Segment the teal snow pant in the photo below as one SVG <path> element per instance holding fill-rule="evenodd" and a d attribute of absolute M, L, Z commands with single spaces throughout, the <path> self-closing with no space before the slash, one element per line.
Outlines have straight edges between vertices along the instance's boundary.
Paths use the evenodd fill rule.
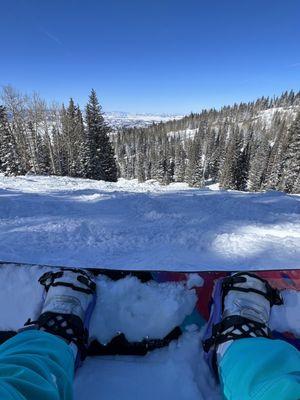
<path fill-rule="evenodd" d="M 35 330 L 29 330 L 18 334 L 0 346 L 0 400 L 71 400 L 74 372 L 74 357 L 71 348 L 61 339 L 48 333 Z M 294 347 L 283 341 L 259 338 L 237 340 L 226 351 L 220 363 L 219 368 L 225 399 L 230 400 L 300 400 L 300 353 Z"/>
<path fill-rule="evenodd" d="M 0 346 L 0 400 L 72 400 L 72 391 L 74 371 L 74 356 L 70 347 L 61 339 L 51 334 L 42 331 L 34 330 L 29 330 L 18 334 Z"/>
<path fill-rule="evenodd" d="M 279 340 L 273 340 L 262 338 L 251 338 L 237 340 L 227 349 L 219 365 L 219 371 L 225 399 L 230 400 L 300 400 L 300 352 L 294 347 L 286 342 Z"/>

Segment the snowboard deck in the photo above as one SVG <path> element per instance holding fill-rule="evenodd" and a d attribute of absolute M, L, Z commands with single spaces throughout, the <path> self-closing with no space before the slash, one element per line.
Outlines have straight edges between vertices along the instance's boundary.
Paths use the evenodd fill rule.
<path fill-rule="evenodd" d="M 145 339 L 139 342 L 128 342 L 125 336 L 121 333 L 108 344 L 104 345 L 94 340 L 90 345 L 88 354 L 92 356 L 95 355 L 109 355 L 113 354 L 126 355 L 143 355 L 152 350 L 158 348 L 168 345 L 171 341 L 178 338 L 186 325 L 195 324 L 200 328 L 205 325 L 209 317 L 210 311 L 212 291 L 216 280 L 228 276 L 236 271 L 163 271 L 144 270 L 142 271 L 134 270 L 117 270 L 101 268 L 81 268 L 88 270 L 96 276 L 100 275 L 104 275 L 113 280 L 123 279 L 129 276 L 133 276 L 139 279 L 144 284 L 152 280 L 158 283 L 176 282 L 185 283 L 189 282 L 189 288 L 195 290 L 197 297 L 197 301 L 193 312 L 185 318 L 181 325 L 175 328 L 163 339 Z M 271 286 L 280 290 L 290 289 L 288 290 L 300 291 L 300 269 L 276 270 L 252 270 L 250 271 L 267 280 Z M 287 341 L 296 347 L 300 350 L 300 337 L 296 337 L 290 332 L 279 332 L 273 331 L 273 337 L 282 339 Z M 51 270 L 58 268 L 63 268 L 63 266 L 54 266 L 20 263 L 6 262 L 2 261 L 0 266 L 20 267 L 37 268 L 45 267 Z M 2 331 L 0 334 L 0 342 L 3 342 L 14 335 L 15 331 Z"/>

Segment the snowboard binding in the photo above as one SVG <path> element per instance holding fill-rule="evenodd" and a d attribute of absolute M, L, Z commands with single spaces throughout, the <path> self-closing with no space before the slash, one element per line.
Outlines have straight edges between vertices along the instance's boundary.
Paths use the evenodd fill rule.
<path fill-rule="evenodd" d="M 39 282 L 45 287 L 45 300 L 42 311 L 38 319 L 34 323 L 39 329 L 58 336 L 65 340 L 75 351 L 76 356 L 75 363 L 75 369 L 79 366 L 86 356 L 89 336 L 88 328 L 92 312 L 94 308 L 96 300 L 96 285 L 92 278 L 92 275 L 85 270 L 64 268 L 56 272 L 47 272 L 40 277 Z"/>
<path fill-rule="evenodd" d="M 218 280 L 214 288 L 212 300 L 211 313 L 203 339 L 203 346 L 206 360 L 214 373 L 218 376 L 217 359 L 218 354 L 223 354 L 219 351 L 222 347 L 220 345 L 244 338 L 251 338 L 260 337 L 271 338 L 271 332 L 268 326 L 271 307 L 274 305 L 282 305 L 282 299 L 278 290 L 271 287 L 267 281 L 254 274 L 246 272 L 240 272 L 228 277 Z"/>

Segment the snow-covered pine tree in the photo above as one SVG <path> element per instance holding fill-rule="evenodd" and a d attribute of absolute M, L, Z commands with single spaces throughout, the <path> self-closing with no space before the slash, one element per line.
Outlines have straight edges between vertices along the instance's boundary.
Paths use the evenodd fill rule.
<path fill-rule="evenodd" d="M 101 107 L 99 104 L 95 90 L 92 90 L 89 99 L 89 101 L 86 107 L 86 142 L 85 160 L 84 162 L 86 170 L 85 176 L 92 179 L 114 182 L 117 181 L 117 168 L 113 148 L 108 135 L 110 130 L 105 121 L 101 111 Z"/>
<path fill-rule="evenodd" d="M 283 186 L 283 182 L 284 162 L 286 153 L 289 143 L 289 131 L 285 129 L 281 134 L 278 134 L 272 147 L 268 165 L 264 187 L 268 189 L 279 190 L 284 190 Z"/>
<path fill-rule="evenodd" d="M 293 193 L 295 193 L 299 194 L 300 192 L 300 173 L 299 173 L 297 178 L 293 187 Z"/>
<path fill-rule="evenodd" d="M 84 150 L 86 143 L 86 139 L 85 130 L 82 113 L 78 104 L 76 108 L 75 123 L 75 134 L 74 134 L 76 142 L 76 148 L 74 152 L 74 170 L 75 176 L 80 177 L 85 177 L 84 167 L 83 162 Z"/>
<path fill-rule="evenodd" d="M 37 136 L 33 124 L 31 120 L 29 120 L 28 125 L 28 133 L 29 139 L 28 137 L 29 144 L 30 156 L 32 167 L 32 172 L 35 174 L 39 174 L 39 169 L 37 161 Z"/>
<path fill-rule="evenodd" d="M 249 173 L 250 153 L 250 143 L 248 142 L 241 150 L 237 161 L 236 178 L 236 189 L 241 191 L 245 191 L 247 187 L 248 177 Z"/>
<path fill-rule="evenodd" d="M 54 126 L 51 131 L 53 155 L 55 167 L 55 173 L 54 171 L 52 172 L 60 176 L 63 176 L 67 174 L 67 158 L 66 149 L 64 145 L 63 137 L 60 132 L 58 128 Z"/>
<path fill-rule="evenodd" d="M 268 139 L 266 136 L 265 132 L 263 132 L 262 137 L 256 144 L 255 154 L 251 162 L 249 174 L 248 186 L 249 190 L 253 191 L 257 191 L 261 190 L 263 182 L 265 181 L 265 175 L 267 171 L 268 160 L 269 160 L 271 149 Z"/>
<path fill-rule="evenodd" d="M 171 155 L 171 153 L 168 143 L 165 150 L 164 175 L 163 184 L 166 185 L 171 184 L 169 183 L 173 182 L 174 168 L 174 161 Z"/>
<path fill-rule="evenodd" d="M 186 154 L 182 144 L 179 139 L 175 145 L 175 153 L 174 174 L 174 181 L 177 182 L 184 182 L 185 178 L 186 162 Z"/>
<path fill-rule="evenodd" d="M 217 133 L 213 130 L 211 133 L 212 137 L 211 138 L 211 142 L 209 145 L 210 151 L 210 155 L 207 159 L 206 165 L 207 165 L 206 169 L 207 179 L 211 179 L 213 182 L 217 182 L 220 170 L 220 166 L 224 159 L 223 154 L 225 151 L 225 135 L 220 132 Z"/>
<path fill-rule="evenodd" d="M 239 180 L 242 175 L 241 171 L 239 171 L 241 158 L 242 146 L 242 141 L 240 133 L 238 127 L 233 127 L 226 149 L 226 154 L 224 162 L 222 168 L 220 180 L 220 187 L 223 189 L 238 189 L 240 184 Z"/>
<path fill-rule="evenodd" d="M 37 150 L 37 157 L 36 157 L 39 173 L 43 175 L 47 175 L 51 173 L 51 165 L 50 152 L 49 147 L 46 141 L 46 138 L 41 135 L 42 134 L 37 134 L 36 148 Z"/>
<path fill-rule="evenodd" d="M 160 184 L 166 185 L 172 182 L 174 173 L 174 163 L 171 155 L 169 139 L 166 137 L 161 136 L 157 138 L 155 152 L 151 151 L 151 172 L 150 170 L 151 179 L 156 179 Z M 149 174 L 149 170 L 148 172 L 147 176 Z M 148 166 L 149 169 L 149 163 Z"/>
<path fill-rule="evenodd" d="M 285 155 L 283 162 L 284 163 L 282 184 L 284 190 L 290 193 L 296 193 L 298 189 L 299 178 L 300 172 L 300 111 L 296 117 L 289 129 L 289 143 Z"/>
<path fill-rule="evenodd" d="M 186 182 L 192 187 L 196 187 L 200 188 L 204 186 L 205 182 L 204 181 L 203 171 L 202 158 L 201 145 L 199 136 L 197 135 L 194 140 L 189 142 L 187 153 L 188 163 L 187 161 L 186 176 Z"/>
<path fill-rule="evenodd" d="M 163 183 L 164 179 L 165 169 L 165 159 L 164 154 L 162 148 L 158 149 L 158 153 L 153 161 L 152 165 L 152 169 L 151 173 L 152 179 L 154 179 L 158 181 L 159 183 Z"/>
<path fill-rule="evenodd" d="M 20 171 L 21 169 L 23 174 L 31 169 L 32 163 L 30 159 L 30 155 L 29 146 L 27 135 L 28 107 L 28 97 L 16 90 L 10 86 L 4 86 L 1 95 L 6 112 L 9 117 L 9 125 L 14 141 L 14 145 L 17 150 L 18 154 L 18 162 L 20 166 Z"/>
<path fill-rule="evenodd" d="M 275 115 L 272 122 L 270 129 L 273 134 L 273 138 L 270 142 L 270 153 L 265 174 L 264 181 L 262 187 L 264 189 L 278 189 L 282 170 L 283 166 L 282 161 L 284 138 L 286 135 L 286 120 L 282 120 L 279 115 Z"/>
<path fill-rule="evenodd" d="M 67 176 L 82 176 L 81 157 L 81 150 L 84 139 L 84 128 L 82 116 L 79 106 L 75 106 L 73 99 L 71 97 L 67 110 L 63 107 L 61 112 L 62 132 L 63 140 L 66 154 L 67 162 Z"/>
<path fill-rule="evenodd" d="M 145 173 L 145 157 L 146 149 L 143 134 L 141 133 L 138 138 L 137 144 L 136 155 L 137 155 L 136 170 L 135 174 L 137 178 L 139 183 L 140 183 L 144 182 L 146 178 Z"/>
<path fill-rule="evenodd" d="M 51 164 L 49 147 L 46 142 L 44 137 L 39 133 L 37 133 L 31 120 L 28 124 L 29 139 L 31 158 L 32 165 L 32 169 L 35 174 L 49 174 L 51 169 L 50 164 Z"/>
<path fill-rule="evenodd" d="M 0 106 L 0 166 L 1 170 L 6 176 L 17 175 L 21 174 L 23 172 L 19 161 L 19 156 L 15 140 L 10 128 L 5 108 L 2 106 Z"/>

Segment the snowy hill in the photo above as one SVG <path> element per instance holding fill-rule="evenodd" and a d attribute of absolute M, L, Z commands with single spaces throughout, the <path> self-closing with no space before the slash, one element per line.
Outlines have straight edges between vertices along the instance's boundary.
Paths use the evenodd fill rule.
<path fill-rule="evenodd" d="M 0 260 L 80 266 L 93 266 L 115 268 L 190 270 L 222 268 L 291 268 L 300 267 L 300 197 L 277 192 L 257 193 L 191 189 L 181 183 L 162 186 L 152 180 L 140 185 L 136 180 L 127 181 L 123 179 L 116 183 L 61 177 L 40 177 L 32 176 L 9 178 L 0 175 L 0 216 L 1 220 L 0 241 Z"/>
<path fill-rule="evenodd" d="M 183 117 L 182 115 L 164 114 L 148 114 L 150 113 L 136 114 L 116 111 L 114 112 L 105 112 L 104 115 L 108 124 L 115 129 L 122 128 L 142 127 L 146 127 L 155 123 L 165 122 L 171 120 L 175 119 L 179 119 Z"/>
<path fill-rule="evenodd" d="M 96 266 L 114 268 L 137 268 L 187 270 L 207 269 L 300 268 L 300 196 L 273 192 L 257 194 L 219 191 L 215 185 L 204 189 L 190 189 L 184 184 L 174 184 L 164 187 L 151 180 L 141 185 L 134 181 L 119 180 L 116 184 L 72 178 L 31 176 L 10 178 L 0 175 L 0 260 L 78 266 Z M 194 325 L 189 325 L 178 341 L 172 341 L 169 346 L 152 352 L 143 357 L 133 356 L 112 356 L 88 358 L 77 373 L 74 388 L 74 399 L 142 400 L 221 400 L 220 391 L 203 360 L 200 343 L 201 331 Z M 182 283 L 150 284 L 144 285 L 132 276 L 116 282 L 99 276 L 97 283 L 99 296 L 91 324 L 91 336 L 107 341 L 121 328 L 131 340 L 140 340 L 147 334 L 161 338 L 188 315 L 195 302 L 195 292 Z M 42 289 L 37 280 L 44 269 L 1 265 L 0 281 L 5 283 L 0 290 L 1 329 L 18 329 L 28 317 L 36 318 L 41 307 Z M 291 292 L 286 294 L 287 310 L 284 315 L 276 307 L 272 317 L 273 327 L 283 330 L 292 326 L 300 333 L 300 322 L 293 313 L 295 305 L 300 303 L 300 297 Z"/>

